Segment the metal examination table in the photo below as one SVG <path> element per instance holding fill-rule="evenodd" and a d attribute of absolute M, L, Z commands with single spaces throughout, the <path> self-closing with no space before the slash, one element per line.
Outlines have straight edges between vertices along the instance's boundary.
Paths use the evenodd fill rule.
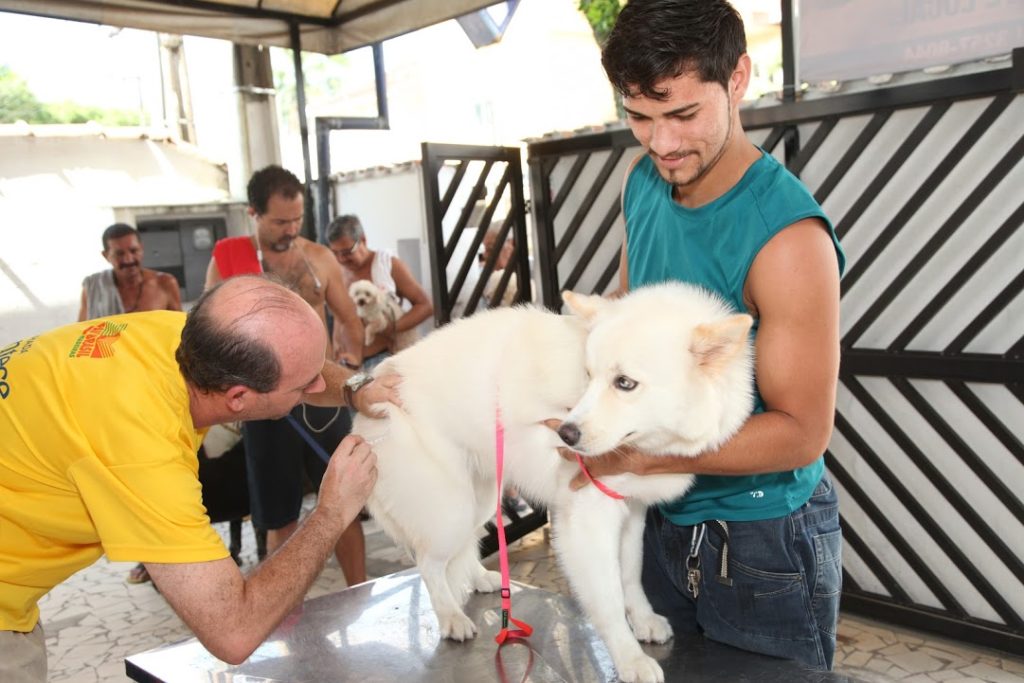
<path fill-rule="evenodd" d="M 535 627 L 529 640 L 504 645 L 499 652 L 494 637 L 500 629 L 500 599 L 498 594 L 472 595 L 466 611 L 480 629 L 476 639 L 463 643 L 440 640 L 427 592 L 416 569 L 410 569 L 307 601 L 240 666 L 231 666 L 211 656 L 195 638 L 128 657 L 125 671 L 134 681 L 248 683 L 271 681 L 400 683 L 592 683 L 618 680 L 606 649 L 570 598 L 520 584 L 513 584 L 513 615 Z M 798 664 L 750 653 L 697 638 L 677 638 L 664 645 L 646 645 L 644 650 L 661 662 L 667 681 L 774 682 L 835 682 L 855 680 L 833 673 L 809 671 Z"/>

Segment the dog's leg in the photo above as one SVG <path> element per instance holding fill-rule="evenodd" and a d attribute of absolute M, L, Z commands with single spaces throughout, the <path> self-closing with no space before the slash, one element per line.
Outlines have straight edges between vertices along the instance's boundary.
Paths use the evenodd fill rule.
<path fill-rule="evenodd" d="M 488 477 L 474 477 L 474 487 L 476 503 L 474 528 L 478 529 L 491 520 L 495 518 L 498 501 L 495 479 Z M 474 542 L 467 547 L 466 554 L 472 561 L 471 577 L 473 588 L 476 592 L 489 593 L 501 588 L 501 576 L 499 572 L 486 569 L 480 561 L 478 545 L 474 536 Z M 500 523 L 501 519 L 496 519 L 495 523 Z"/>
<path fill-rule="evenodd" d="M 462 641 L 473 637 L 478 633 L 475 625 L 462 609 L 463 600 L 456 596 L 450 583 L 448 572 L 450 562 L 449 558 L 436 555 L 417 557 L 417 564 L 428 591 L 439 625 L 439 631 L 442 638 Z"/>
<path fill-rule="evenodd" d="M 624 503 L 610 500 L 592 486 L 569 496 L 567 505 L 558 509 L 553 520 L 556 552 L 572 589 L 583 610 L 608 648 L 621 680 L 630 683 L 663 683 L 664 675 L 658 663 L 641 649 L 627 621 L 622 585 L 622 571 L 619 564 L 623 526 L 629 511 Z"/>
<path fill-rule="evenodd" d="M 643 545 L 643 533 L 645 521 L 645 508 L 641 505 L 630 503 L 630 512 L 623 527 L 620 555 L 622 570 L 622 584 L 627 618 L 637 639 L 646 642 L 664 643 L 672 637 L 672 630 L 667 619 L 655 613 L 642 588 L 641 580 Z"/>
<path fill-rule="evenodd" d="M 485 593 L 493 592 L 499 589 L 501 585 L 501 576 L 499 572 L 489 570 L 484 567 L 479 558 L 478 543 L 474 537 L 473 541 L 455 558 L 448 563 L 448 576 L 449 584 L 457 598 L 462 598 L 460 604 L 464 605 L 469 595 L 470 590 Z"/>

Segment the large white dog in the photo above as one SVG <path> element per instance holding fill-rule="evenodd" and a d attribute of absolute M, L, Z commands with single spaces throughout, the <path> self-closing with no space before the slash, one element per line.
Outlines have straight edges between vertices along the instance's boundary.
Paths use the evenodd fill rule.
<path fill-rule="evenodd" d="M 478 560 L 477 529 L 494 515 L 496 506 L 495 429 L 498 409 L 505 428 L 505 483 L 551 511 L 555 551 L 577 599 L 608 648 L 621 680 L 653 682 L 665 679 L 658 663 L 643 652 L 637 641 L 665 642 L 673 635 L 666 619 L 654 613 L 640 585 L 642 534 L 646 506 L 680 496 L 691 485 L 691 475 L 617 475 L 603 479 L 606 485 L 625 496 L 625 500 L 611 499 L 592 485 L 573 493 L 568 484 L 579 468 L 558 455 L 559 436 L 541 423 L 548 418 L 564 419 L 558 433 L 585 457 L 627 446 L 658 454 L 693 455 L 720 444 L 738 429 L 751 411 L 750 316 L 734 314 L 718 299 L 698 289 L 677 283 L 641 289 L 617 301 L 566 293 L 570 315 L 558 315 L 533 307 L 494 309 L 450 324 L 382 364 L 376 373 L 395 372 L 402 376 L 402 408 L 387 406 L 387 419 L 356 418 L 354 431 L 374 443 L 380 477 L 369 502 L 370 511 L 392 537 L 412 553 L 429 592 L 442 636 L 458 640 L 474 637 L 477 628 L 462 610 L 470 590 L 493 591 L 500 587 L 500 574 L 485 569 Z"/>

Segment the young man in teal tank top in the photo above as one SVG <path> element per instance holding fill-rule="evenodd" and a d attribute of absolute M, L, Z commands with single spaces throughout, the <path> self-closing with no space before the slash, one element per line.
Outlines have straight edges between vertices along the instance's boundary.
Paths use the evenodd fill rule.
<path fill-rule="evenodd" d="M 623 8 L 601 58 L 613 86 L 622 94 L 629 125 L 645 151 L 629 168 L 622 193 L 627 232 L 621 259 L 622 291 L 668 280 L 688 281 L 709 288 L 755 318 L 757 408 L 740 432 L 721 449 L 693 458 L 650 457 L 631 452 L 607 456 L 592 468 L 593 474 L 683 472 L 700 475 L 687 496 L 649 511 L 644 546 L 643 581 L 655 610 L 669 618 L 677 634 L 700 632 L 713 640 L 826 669 L 832 667 L 841 581 L 841 537 L 836 496 L 822 462 L 832 429 L 839 360 L 839 278 L 845 260 L 830 223 L 806 188 L 773 158 L 749 142 L 741 126 L 739 107 L 752 73 L 741 18 L 725 0 L 632 0 Z M 720 551 L 727 536 L 729 585 L 718 580 Z"/>

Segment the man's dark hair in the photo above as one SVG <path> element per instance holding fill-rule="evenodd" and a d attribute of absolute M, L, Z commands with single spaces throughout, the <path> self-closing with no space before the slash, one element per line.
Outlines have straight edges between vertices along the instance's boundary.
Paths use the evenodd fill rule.
<path fill-rule="evenodd" d="M 291 172 L 277 165 L 270 165 L 254 173 L 247 184 L 247 195 L 249 206 L 259 215 L 266 213 L 270 198 L 278 193 L 289 199 L 303 193 L 304 187 L 301 181 Z"/>
<path fill-rule="evenodd" d="M 340 216 L 336 218 L 329 224 L 327 232 L 327 242 L 332 242 L 347 237 L 356 242 L 360 241 L 364 236 L 364 232 L 359 218 L 354 215 L 350 214 Z"/>
<path fill-rule="evenodd" d="M 110 241 L 134 234 L 141 243 L 141 238 L 137 229 L 130 225 L 123 223 L 115 223 L 106 228 L 102 234 L 103 251 L 107 253 Z"/>
<path fill-rule="evenodd" d="M 658 82 L 692 72 L 703 82 L 717 82 L 728 90 L 729 79 L 746 47 L 744 25 L 737 11 L 725 0 L 630 0 L 621 11 L 602 51 L 602 63 L 613 87 L 627 97 L 642 95 L 654 99 L 664 99 L 668 93 L 655 87 Z"/>
<path fill-rule="evenodd" d="M 282 369 L 276 353 L 263 339 L 254 337 L 236 324 L 226 325 L 214 319 L 209 310 L 209 297 L 219 289 L 219 285 L 202 294 L 188 314 L 175 355 L 180 371 L 187 382 L 203 392 L 222 392 L 235 385 L 243 385 L 261 393 L 266 393 L 276 388 L 280 382 Z"/>

